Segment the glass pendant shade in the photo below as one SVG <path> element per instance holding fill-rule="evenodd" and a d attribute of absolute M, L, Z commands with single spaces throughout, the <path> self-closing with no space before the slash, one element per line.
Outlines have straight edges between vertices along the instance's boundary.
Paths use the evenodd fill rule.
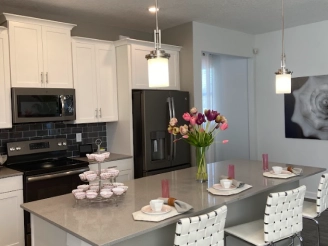
<path fill-rule="evenodd" d="M 277 74 L 276 77 L 276 94 L 286 94 L 291 93 L 291 74 Z"/>
<path fill-rule="evenodd" d="M 159 57 L 155 57 L 157 58 L 148 59 L 148 71 L 149 87 L 168 87 L 169 85 L 169 67 L 168 60 L 167 58 Z"/>

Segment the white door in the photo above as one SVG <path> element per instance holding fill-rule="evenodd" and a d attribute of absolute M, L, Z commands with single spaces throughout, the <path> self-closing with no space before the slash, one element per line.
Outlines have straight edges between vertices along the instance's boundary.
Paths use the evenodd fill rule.
<path fill-rule="evenodd" d="M 76 91 L 76 119 L 75 123 L 90 123 L 98 121 L 97 96 L 97 86 L 95 54 L 95 46 L 94 44 L 78 42 L 73 40 L 72 44 L 73 56 L 74 87 Z"/>
<path fill-rule="evenodd" d="M 43 56 L 44 63 L 45 83 L 45 87 L 52 88 L 73 88 L 72 71 L 71 46 L 71 41 L 70 30 L 60 28 L 56 28 L 44 26 L 42 28 Z"/>
<path fill-rule="evenodd" d="M 109 122 L 118 120 L 118 111 L 117 92 L 116 69 L 116 60 L 115 49 L 114 45 L 108 44 L 97 44 L 96 49 L 96 58 L 97 80 L 98 101 L 99 117 L 99 122 Z"/>
<path fill-rule="evenodd" d="M 25 246 L 24 237 L 24 228 L 23 209 L 19 207 L 23 202 L 23 194 L 22 190 L 19 190 L 0 194 L 0 230 L 1 234 L 0 239 L 0 246 Z"/>
<path fill-rule="evenodd" d="M 0 128 L 11 128 L 12 126 L 11 109 L 11 104 L 10 83 L 10 76 L 9 57 L 8 34 L 7 30 L 3 30 L 0 26 Z"/>
<path fill-rule="evenodd" d="M 9 24 L 9 33 L 10 53 L 11 71 L 11 75 L 12 87 L 41 87 L 43 72 L 42 45 L 42 30 L 40 25 L 28 24 L 10 21 Z"/>

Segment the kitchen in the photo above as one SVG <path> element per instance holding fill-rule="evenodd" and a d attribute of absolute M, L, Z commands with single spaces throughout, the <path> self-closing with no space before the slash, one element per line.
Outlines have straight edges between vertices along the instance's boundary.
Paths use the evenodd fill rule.
<path fill-rule="evenodd" d="M 1 6 L 1 12 L 41 18 L 45 21 L 51 20 L 78 25 L 67 25 L 67 29 L 58 38 L 62 43 L 57 47 L 50 47 L 51 54 L 55 56 L 52 65 L 42 55 L 46 47 L 33 47 L 28 54 L 22 52 L 20 57 L 15 56 L 18 62 L 16 68 L 32 67 L 34 69 L 24 69 L 15 74 L 11 55 L 12 39 L 2 41 L 9 49 L 3 52 L 6 57 L 7 64 L 1 66 L 7 72 L 0 72 L 6 77 L 5 90 L 1 90 L 5 99 L 1 105 L 4 119 L 1 120 L 1 141 L 0 152 L 5 154 L 7 142 L 44 138 L 63 137 L 67 139 L 67 146 L 70 156 L 78 156 L 79 146 L 76 134 L 81 133 L 82 144 L 93 144 L 98 137 L 103 141 L 102 147 L 107 148 L 110 152 L 132 157 L 120 160 L 115 166 L 121 167 L 122 181 L 132 179 L 134 174 L 133 159 L 133 122 L 131 121 L 132 103 L 131 89 L 146 89 L 148 78 L 145 56 L 153 49 L 152 34 L 150 33 L 154 28 L 153 15 L 147 13 L 147 5 L 138 7 L 146 10 L 144 15 L 148 15 L 148 33 L 129 30 L 122 28 L 93 25 L 81 17 L 56 16 L 45 11 L 46 6 L 39 5 L 34 2 L 22 9 L 18 3 L 14 3 Z M 170 89 L 181 89 L 190 92 L 190 104 L 202 108 L 200 92 L 201 71 L 192 67 L 200 67 L 200 57 L 195 55 L 204 51 L 215 53 L 249 57 L 249 69 L 253 71 L 255 65 L 252 50 L 256 44 L 260 51 L 265 49 L 265 36 L 259 35 L 256 41 L 253 35 L 207 25 L 195 22 L 174 27 L 163 31 L 162 38 L 163 43 L 171 43 L 176 45 L 163 45 L 163 49 L 170 54 Z M 47 71 L 42 69 L 49 67 L 48 81 L 54 88 L 76 88 L 76 105 L 83 110 L 77 109 L 76 124 L 46 123 L 11 124 L 10 87 L 43 87 L 42 80 L 47 84 Z M 276 127 L 281 126 L 272 126 L 266 121 L 270 119 L 267 115 L 265 106 L 272 107 L 266 100 L 268 96 L 275 106 L 276 113 L 281 116 L 282 98 L 271 93 L 274 83 L 255 84 L 254 80 L 264 81 L 264 72 L 258 71 L 256 75 L 250 72 L 248 98 L 257 98 L 248 105 L 249 109 L 250 159 L 256 160 L 260 158 L 260 154 L 270 147 L 273 143 L 264 139 L 267 126 Z M 274 161 L 308 165 L 312 162 L 311 155 L 298 156 L 297 149 L 292 149 L 295 157 L 281 154 L 282 149 L 276 149 L 270 159 Z M 105 49 L 111 58 L 104 68 L 97 65 Z M 260 52 L 257 57 L 256 66 L 263 66 L 267 63 L 268 55 Z M 311 67 L 310 74 L 325 74 L 324 67 Z M 117 72 L 109 74 L 109 78 L 97 77 L 97 73 L 101 74 L 102 69 Z M 17 39 L 18 49 L 24 49 L 26 36 Z M 324 157 L 319 154 L 318 159 L 313 166 L 320 166 L 324 161 Z M 22 86 L 23 78 L 33 78 L 37 81 L 37 85 L 30 81 Z M 296 54 L 288 56 L 290 67 L 295 63 Z M 106 80 L 118 82 L 106 85 L 108 89 L 99 90 Z M 21 63 L 26 56 L 33 58 L 34 63 Z M 42 35 L 48 35 L 42 29 L 38 33 L 39 42 L 43 42 Z M 73 66 L 71 77 L 69 72 L 64 73 L 69 67 L 70 59 Z M 299 71 L 293 69 L 296 74 L 303 75 L 302 71 L 307 71 L 302 65 Z M 270 57 L 274 57 L 278 61 L 272 63 L 273 68 L 279 61 L 279 56 L 272 53 Z M 129 36 L 138 40 L 128 39 L 119 39 L 118 35 Z M 72 47 L 72 58 L 66 56 L 71 52 L 64 52 L 68 47 Z M 318 150 L 324 147 L 322 143 L 316 143 L 314 147 Z M 15 24 L 14 16 L 7 15 L 8 20 Z M 276 143 L 282 141 L 275 136 L 270 136 Z M 222 35 L 234 40 L 233 44 L 227 39 L 222 40 Z M 316 183 L 316 179 L 308 179 L 307 183 Z M 319 52 L 316 50 L 308 53 L 311 56 Z M 267 71 L 266 75 L 271 74 L 265 66 L 262 71 Z M 68 41 L 70 31 L 74 39 Z M 25 20 L 30 25 L 37 25 L 29 20 Z M 89 81 L 96 81 L 97 86 L 93 86 Z M 45 22 L 38 20 L 38 25 L 42 26 Z M 299 51 L 295 48 L 288 52 L 294 53 Z M 5 36 L 8 31 L 4 30 L 0 33 Z M 286 38 L 288 46 L 293 41 Z M 21 186 L 11 191 L 23 190 Z M 60 83 L 53 81 L 60 76 Z M 255 95 L 254 89 L 262 91 Z M 104 120 L 100 120 L 100 109 Z M 174 33 L 184 33 L 185 35 L 174 35 Z M 117 108 L 115 113 L 115 100 L 117 100 Z M 306 149 L 306 142 L 300 146 Z M 116 60 L 111 55 L 116 52 Z M 75 84 L 77 78 L 81 84 Z M 257 109 L 257 118 L 253 117 Z M 259 128 L 256 134 L 256 122 Z M 210 37 L 206 42 L 203 37 Z M 85 73 L 76 74 L 77 70 Z M 53 34 L 49 28 L 48 34 Z M 99 40 L 113 40 L 103 42 Z M 56 45 L 50 41 L 49 45 Z M 51 75 L 59 71 L 58 75 Z M 312 192 L 316 191 L 312 185 Z M 276 33 L 277 39 L 280 33 Z M 84 97 L 90 94 L 94 96 Z M 10 33 L 10 23 L 8 27 Z"/>

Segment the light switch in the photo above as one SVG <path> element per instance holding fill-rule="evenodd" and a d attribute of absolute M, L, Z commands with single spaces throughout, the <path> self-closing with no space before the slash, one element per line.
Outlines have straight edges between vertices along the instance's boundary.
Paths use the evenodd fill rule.
<path fill-rule="evenodd" d="M 82 134 L 80 133 L 76 133 L 76 142 L 82 142 Z"/>

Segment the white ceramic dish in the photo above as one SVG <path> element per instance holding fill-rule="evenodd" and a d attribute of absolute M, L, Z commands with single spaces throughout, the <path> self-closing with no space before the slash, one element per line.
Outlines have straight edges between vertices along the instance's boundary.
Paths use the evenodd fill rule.
<path fill-rule="evenodd" d="M 172 207 L 171 207 L 167 205 L 163 205 L 161 211 L 157 212 L 153 211 L 150 205 L 147 205 L 143 207 L 142 206 L 141 210 L 143 213 L 151 215 L 160 215 L 168 213 L 171 211 L 172 211 Z"/>
<path fill-rule="evenodd" d="M 288 176 L 292 174 L 291 172 L 286 170 L 281 170 L 283 171 L 279 174 L 277 174 L 272 170 L 271 169 L 270 174 L 271 174 L 279 176 Z"/>
<path fill-rule="evenodd" d="M 81 190 L 85 191 L 89 189 L 89 185 L 80 185 L 76 187 L 79 189 L 83 189 Z"/>
<path fill-rule="evenodd" d="M 86 193 L 86 197 L 89 199 L 93 199 L 97 197 L 98 194 L 95 192 L 88 192 L 90 193 Z"/>
<path fill-rule="evenodd" d="M 282 167 L 278 166 L 273 166 L 272 169 L 274 173 L 274 174 L 278 175 L 282 173 L 283 169 Z"/>
<path fill-rule="evenodd" d="M 220 183 L 223 188 L 229 189 L 230 188 L 232 184 L 232 180 L 228 179 L 222 179 L 221 178 Z"/>
<path fill-rule="evenodd" d="M 237 188 L 236 186 L 232 184 L 229 188 L 225 188 L 220 184 L 214 184 L 213 187 L 214 189 L 222 191 L 229 191 L 237 189 Z"/>
<path fill-rule="evenodd" d="M 114 192 L 115 195 L 119 195 L 118 196 L 123 194 L 124 193 L 124 189 L 122 188 L 114 188 L 113 187 L 112 192 Z"/>
<path fill-rule="evenodd" d="M 74 194 L 78 192 L 83 192 L 83 189 L 77 188 L 79 189 L 76 189 L 72 190 L 72 194 Z"/>
<path fill-rule="evenodd" d="M 113 184 L 115 187 L 124 186 L 124 183 L 120 183 L 116 182 L 117 183 L 113 183 Z"/>
<path fill-rule="evenodd" d="M 97 176 L 96 174 L 87 174 L 86 177 L 88 181 L 92 181 L 96 180 Z"/>
<path fill-rule="evenodd" d="M 86 193 L 84 192 L 76 192 L 74 195 L 76 199 L 80 200 L 85 198 L 86 197 Z"/>
<path fill-rule="evenodd" d="M 101 191 L 100 194 L 103 198 L 110 198 L 113 194 L 113 192 Z"/>

